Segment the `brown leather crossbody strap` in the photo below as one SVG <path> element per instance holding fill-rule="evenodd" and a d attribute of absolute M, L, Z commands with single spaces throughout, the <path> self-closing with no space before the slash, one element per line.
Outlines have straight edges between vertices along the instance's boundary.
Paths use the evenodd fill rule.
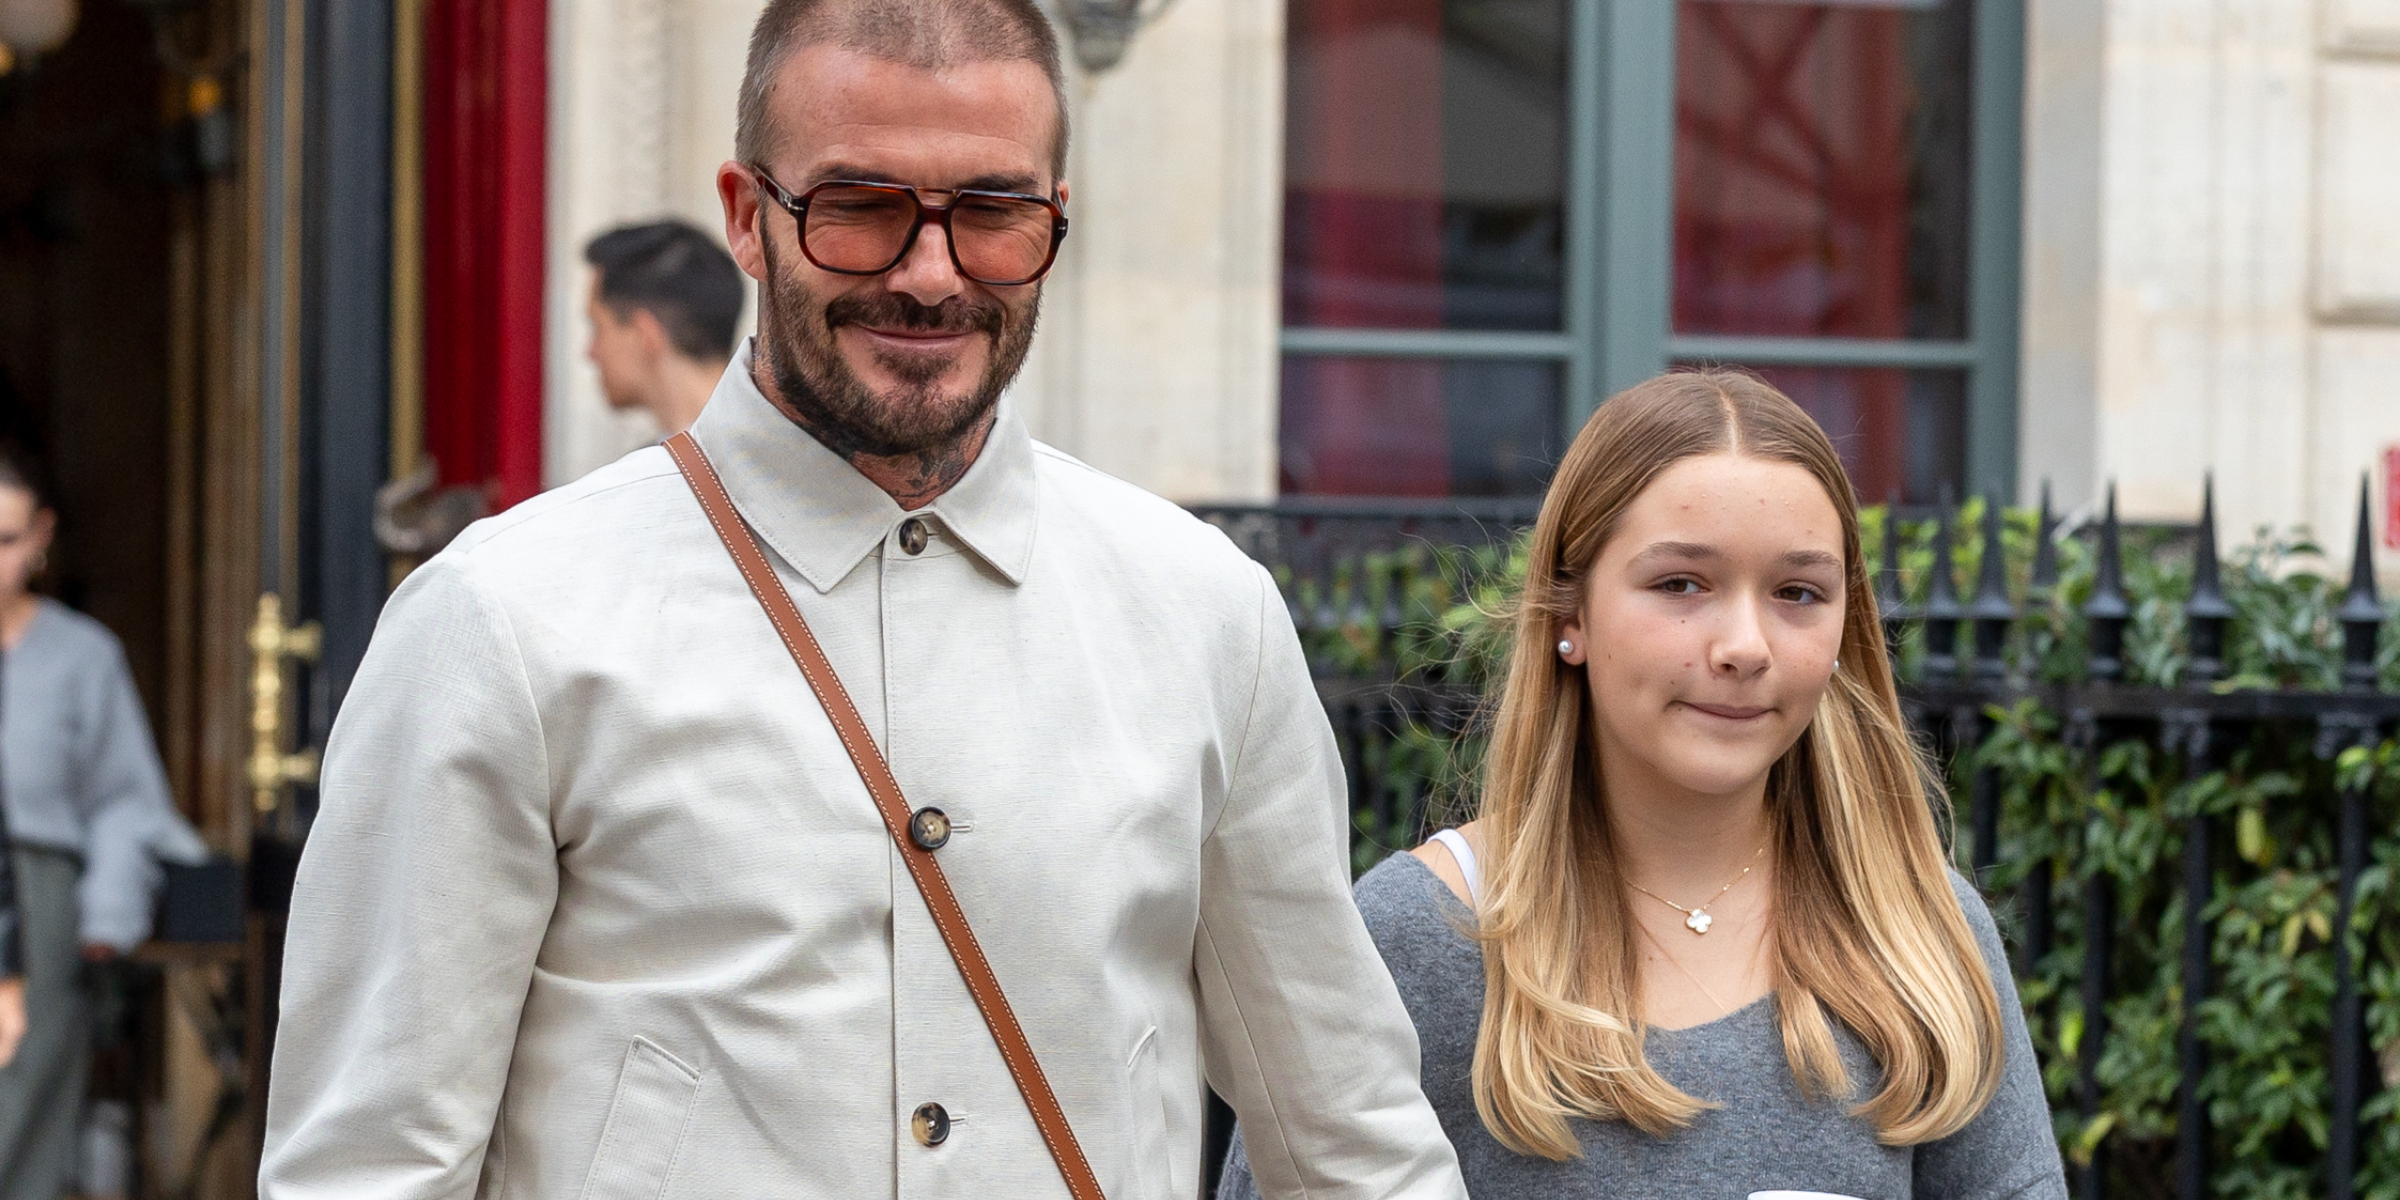
<path fill-rule="evenodd" d="M 1039 1128 L 1074 1200 L 1106 1199 L 1025 1036 L 932 851 L 919 846 L 909 833 L 913 813 L 847 692 L 766 557 L 756 535 L 736 511 L 713 467 L 688 431 L 669 438 L 665 444 L 781 640 L 816 695 L 865 784 Z"/>

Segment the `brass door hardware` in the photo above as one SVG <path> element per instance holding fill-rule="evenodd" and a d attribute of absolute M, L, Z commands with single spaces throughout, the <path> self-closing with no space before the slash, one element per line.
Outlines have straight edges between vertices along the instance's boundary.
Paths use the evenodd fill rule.
<path fill-rule="evenodd" d="M 313 747 L 285 752 L 285 660 L 316 662 L 322 649 L 322 629 L 315 621 L 286 626 L 279 594 L 263 593 L 247 639 L 254 658 L 251 679 L 251 717 L 252 749 L 247 768 L 257 812 L 262 816 L 275 812 L 283 788 L 291 784 L 313 784 L 318 777 L 319 755 Z"/>

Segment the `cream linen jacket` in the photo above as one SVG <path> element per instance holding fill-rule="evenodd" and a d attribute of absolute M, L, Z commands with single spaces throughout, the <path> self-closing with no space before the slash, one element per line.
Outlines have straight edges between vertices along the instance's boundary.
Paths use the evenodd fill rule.
<path fill-rule="evenodd" d="M 1013 1082 L 837 737 L 663 449 L 651 448 L 475 526 L 411 576 L 389 603 L 332 734 L 291 916 L 260 1189 L 267 1200 L 467 1197 L 704 1200 L 798 1197 L 1033 1199 L 1067 1194 Z M 772 408 L 751 382 L 739 354 L 694 430 L 853 695 L 913 805 L 942 807 L 956 824 L 941 860 L 1110 1200 L 1193 1200 L 1199 1181 L 1204 1076 L 1237 1110 L 1268 1197 L 1463 1197 L 1453 1154 L 1421 1092 L 1415 1034 L 1349 896 L 1342 769 L 1283 604 L 1267 575 L 1214 530 L 1167 503 L 1032 441 L 1009 406 L 966 477 L 924 511 L 935 536 L 912 556 L 899 535 L 909 513 Z M 909 1115 L 933 1101 L 955 1122 L 943 1145 L 919 1145 Z"/>

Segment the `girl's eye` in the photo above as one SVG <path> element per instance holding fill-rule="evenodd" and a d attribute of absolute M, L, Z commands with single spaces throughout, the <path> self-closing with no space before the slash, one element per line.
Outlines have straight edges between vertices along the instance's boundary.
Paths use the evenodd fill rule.
<path fill-rule="evenodd" d="M 1789 585 L 1779 593 L 1779 597 L 1789 602 L 1804 604 L 1825 603 L 1826 597 L 1814 587 L 1803 585 Z"/>
<path fill-rule="evenodd" d="M 1673 578 L 1655 585 L 1657 589 L 1673 595 L 1694 595 L 1700 592 L 1701 586 L 1697 581 L 1687 578 Z"/>

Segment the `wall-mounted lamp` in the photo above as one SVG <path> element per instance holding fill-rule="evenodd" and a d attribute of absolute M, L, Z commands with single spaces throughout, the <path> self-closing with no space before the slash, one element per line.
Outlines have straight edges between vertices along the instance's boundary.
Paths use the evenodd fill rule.
<path fill-rule="evenodd" d="M 1096 74 L 1115 67 L 1125 55 L 1135 34 L 1163 14 L 1173 0 L 1055 0 L 1054 6 L 1070 34 L 1076 59 L 1086 72 Z"/>
<path fill-rule="evenodd" d="M 76 0 L 0 0 L 0 42 L 13 52 L 10 58 L 35 58 L 54 50 L 65 43 L 75 28 L 78 12 Z"/>

